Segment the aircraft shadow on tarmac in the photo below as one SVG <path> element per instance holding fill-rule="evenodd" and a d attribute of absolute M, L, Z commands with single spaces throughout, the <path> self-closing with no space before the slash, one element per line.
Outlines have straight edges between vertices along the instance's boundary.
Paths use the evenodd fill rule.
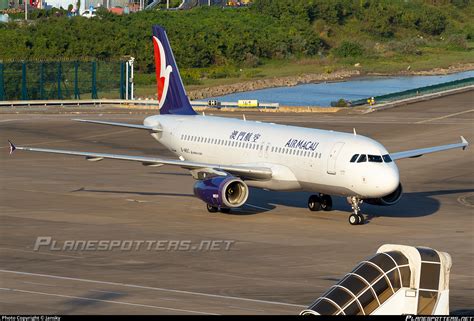
<path fill-rule="evenodd" d="M 108 303 L 105 302 L 127 296 L 123 293 L 113 292 L 107 292 L 105 291 L 100 293 L 96 292 L 91 292 L 86 295 L 80 296 L 88 299 L 78 298 L 73 298 L 69 300 L 64 301 L 63 304 L 66 308 L 62 311 L 57 312 L 64 315 L 78 313 L 83 313 L 84 309 L 87 309 L 92 307 L 103 306 Z"/>
<path fill-rule="evenodd" d="M 438 196 L 471 193 L 474 192 L 474 189 L 454 189 L 450 190 L 440 190 L 421 192 L 414 192 L 404 193 L 399 203 L 392 206 L 376 206 L 368 204 L 362 204 L 362 213 L 366 215 L 366 223 L 377 217 L 418 217 L 427 216 L 436 213 L 440 207 L 440 202 L 434 197 Z M 246 203 L 242 208 L 231 211 L 229 215 L 252 215 L 271 211 L 279 205 L 296 208 L 306 208 L 307 201 L 311 193 L 305 192 L 282 192 L 268 191 L 254 188 L 250 188 L 249 198 Z M 165 196 L 194 197 L 194 194 L 183 193 L 148 192 L 136 191 L 103 190 L 81 188 L 73 192 L 113 193 L 120 194 L 130 194 L 148 196 Z M 344 197 L 333 197 L 333 210 L 348 212 L 352 210 Z M 313 214 L 317 215 L 318 211 Z"/>
<path fill-rule="evenodd" d="M 455 194 L 462 194 L 474 192 L 474 189 L 454 189 L 452 190 L 438 190 L 422 192 L 412 192 L 404 193 L 399 203 L 392 206 L 377 206 L 364 203 L 361 207 L 362 213 L 366 215 L 366 222 L 370 222 L 371 219 L 378 217 L 418 217 L 427 216 L 436 213 L 440 207 L 440 202 L 434 197 L 439 196 Z M 293 207 L 306 208 L 307 200 L 311 193 L 303 192 L 273 192 L 257 189 L 251 189 L 247 203 L 252 207 L 252 211 L 256 214 L 274 209 L 278 205 Z M 333 210 L 351 212 L 351 208 L 344 197 L 333 197 Z"/>

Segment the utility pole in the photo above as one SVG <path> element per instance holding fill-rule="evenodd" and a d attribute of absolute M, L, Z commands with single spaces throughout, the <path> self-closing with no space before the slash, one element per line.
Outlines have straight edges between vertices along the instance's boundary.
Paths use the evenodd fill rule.
<path fill-rule="evenodd" d="M 168 10 L 169 8 L 169 0 L 167 0 L 167 4 L 166 5 Z"/>
<path fill-rule="evenodd" d="M 24 2 L 25 17 L 25 21 L 29 20 L 28 19 L 27 3 L 27 0 L 23 0 Z"/>

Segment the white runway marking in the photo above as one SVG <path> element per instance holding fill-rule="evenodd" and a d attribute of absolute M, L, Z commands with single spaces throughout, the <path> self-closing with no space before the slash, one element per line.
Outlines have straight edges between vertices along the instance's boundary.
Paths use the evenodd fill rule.
<path fill-rule="evenodd" d="M 268 211 L 272 210 L 267 208 L 266 208 L 250 204 L 246 203 L 245 205 L 251 207 L 264 210 Z"/>
<path fill-rule="evenodd" d="M 434 118 L 429 119 L 416 122 L 415 124 L 420 124 L 429 122 L 443 119 L 467 113 L 472 112 L 474 111 L 474 109 L 469 109 L 471 110 L 468 110 L 451 114 Z"/>
<path fill-rule="evenodd" d="M 20 119 L 8 119 L 6 120 L 0 120 L 0 122 L 5 122 L 16 121 Z"/>
<path fill-rule="evenodd" d="M 31 251 L 18 249 L 10 248 L 5 248 L 1 247 L 0 250 L 8 250 L 13 251 L 24 252 L 32 254 L 49 255 L 51 256 L 64 257 L 78 259 L 82 259 L 86 257 L 80 256 L 74 256 L 58 254 L 48 253 L 37 251 Z"/>
<path fill-rule="evenodd" d="M 470 207 L 474 207 L 474 205 L 469 202 L 466 198 L 473 196 L 474 194 L 469 194 L 467 195 L 463 195 L 458 197 L 457 200 L 457 201 L 463 205 Z"/>
<path fill-rule="evenodd" d="M 91 298 L 66 295 L 52 293 L 48 293 L 35 291 L 30 291 L 18 289 L 8 288 L 0 288 L 0 290 L 32 294 L 51 296 L 58 297 L 75 299 L 107 303 L 116 304 L 133 306 L 151 308 L 155 309 L 168 310 L 177 312 L 181 312 L 198 314 L 213 315 L 217 314 L 206 312 L 197 311 L 182 309 L 172 308 L 159 306 L 139 304 L 127 302 L 119 301 L 107 300 Z"/>
<path fill-rule="evenodd" d="M 279 305 L 299 307 L 307 307 L 304 305 L 300 305 L 288 303 L 271 301 L 254 299 L 212 294 L 180 290 L 137 285 L 105 281 L 101 281 L 86 279 L 59 276 L 44 274 L 26 272 L 7 270 L 0 269 L 0 272 L 24 275 L 44 277 L 58 279 L 91 283 L 103 284 L 135 288 L 158 291 L 175 293 L 200 296 L 217 298 L 235 300 L 246 301 L 250 302 L 261 303 L 275 305 Z"/>

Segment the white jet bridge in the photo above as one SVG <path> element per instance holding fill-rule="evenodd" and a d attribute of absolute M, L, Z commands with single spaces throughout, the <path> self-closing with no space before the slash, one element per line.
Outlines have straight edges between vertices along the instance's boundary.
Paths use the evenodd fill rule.
<path fill-rule="evenodd" d="M 387 244 L 380 247 L 375 255 L 361 262 L 350 272 L 306 309 L 299 314 L 304 315 L 392 315 L 413 314 L 428 315 L 449 315 L 449 275 L 452 264 L 450 254 L 429 248 Z"/>

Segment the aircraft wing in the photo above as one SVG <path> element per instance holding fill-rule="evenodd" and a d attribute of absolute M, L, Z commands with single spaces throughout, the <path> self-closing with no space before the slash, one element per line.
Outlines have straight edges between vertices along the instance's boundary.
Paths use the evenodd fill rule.
<path fill-rule="evenodd" d="M 461 137 L 461 143 L 450 144 L 446 145 L 432 147 L 412 150 L 399 152 L 395 153 L 391 153 L 390 155 L 393 160 L 396 160 L 406 158 L 414 158 L 419 157 L 425 154 L 443 151 L 451 149 L 460 148 L 465 149 L 469 144 L 466 139 L 462 136 Z"/>
<path fill-rule="evenodd" d="M 10 140 L 10 155 L 16 150 L 23 150 L 27 151 L 60 154 L 85 157 L 88 161 L 99 161 L 105 159 L 110 159 L 141 162 L 143 165 L 150 166 L 155 166 L 168 165 L 181 167 L 189 170 L 204 169 L 212 169 L 217 171 L 221 171 L 229 173 L 239 177 L 244 177 L 250 179 L 261 180 L 270 179 L 272 176 L 272 172 L 270 168 L 265 167 L 261 167 L 238 165 L 222 165 L 196 162 L 176 160 L 156 157 L 136 156 L 113 154 L 75 151 L 39 148 L 15 146 Z"/>
<path fill-rule="evenodd" d="M 155 132 L 159 132 L 163 130 L 158 128 L 154 128 L 142 125 L 113 122 L 104 121 L 92 120 L 76 119 L 72 119 L 75 121 L 89 123 L 90 123 L 113 126 L 124 127 L 138 129 L 142 129 L 151 131 Z"/>

